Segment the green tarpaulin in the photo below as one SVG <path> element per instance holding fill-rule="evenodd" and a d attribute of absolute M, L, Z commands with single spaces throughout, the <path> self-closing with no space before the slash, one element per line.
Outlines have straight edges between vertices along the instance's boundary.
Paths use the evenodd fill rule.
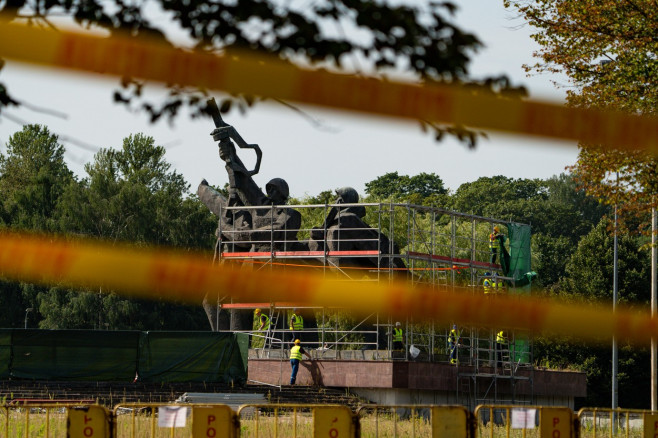
<path fill-rule="evenodd" d="M 54 380 L 74 380 L 133 381 L 137 367 L 137 350 L 140 331 L 50 330 L 26 329 L 28 330 L 14 330 L 12 340 L 13 358 L 11 362 L 11 376 L 18 378 Z"/>
<path fill-rule="evenodd" d="M 509 290 L 511 294 L 515 294 L 530 295 L 530 283 L 536 274 L 531 271 L 531 226 L 513 223 L 508 225 L 508 233 L 510 245 L 510 263 L 509 276 L 515 279 L 513 286 Z M 529 352 L 529 342 L 528 337 L 516 332 L 512 352 L 514 354 L 513 361 L 518 362 L 527 363 L 530 357 Z"/>
<path fill-rule="evenodd" d="M 212 332 L 148 332 L 143 335 L 140 343 L 139 372 L 139 380 L 150 382 L 188 382 L 217 381 L 243 383 L 246 379 L 248 335 Z M 243 337 L 243 346 L 239 344 Z"/>
<path fill-rule="evenodd" d="M 122 331 L 5 329 L 0 331 L 0 377 L 39 380 L 56 380 L 133 381 L 137 372 L 141 380 L 155 382 L 217 382 L 242 384 L 247 379 L 248 334 L 206 332 L 156 332 Z"/>
<path fill-rule="evenodd" d="M 6 379 L 10 377 L 10 368 L 9 368 L 11 360 L 11 347 L 12 329 L 0 329 L 0 379 Z"/>

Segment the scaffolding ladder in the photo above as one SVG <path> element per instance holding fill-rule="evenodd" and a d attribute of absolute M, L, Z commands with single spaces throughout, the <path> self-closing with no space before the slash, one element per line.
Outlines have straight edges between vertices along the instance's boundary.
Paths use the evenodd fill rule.
<path fill-rule="evenodd" d="M 270 350 L 275 342 L 279 340 L 275 336 L 277 326 L 280 313 L 280 310 L 279 310 L 273 306 L 270 306 L 269 317 L 270 322 L 265 334 L 265 340 L 263 348 L 265 350 Z"/>

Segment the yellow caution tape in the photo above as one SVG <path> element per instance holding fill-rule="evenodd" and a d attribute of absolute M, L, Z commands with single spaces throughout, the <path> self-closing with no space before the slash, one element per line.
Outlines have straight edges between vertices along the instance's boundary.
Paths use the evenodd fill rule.
<path fill-rule="evenodd" d="M 130 296 L 168 299 L 200 304 L 204 296 L 229 296 L 238 302 L 266 302 L 289 301 L 304 305 L 348 308 L 362 314 L 377 312 L 401 318 L 432 319 L 438 322 L 501 328 L 523 329 L 535 333 L 546 332 L 590 340 L 606 340 L 615 335 L 619 339 L 629 339 L 639 343 L 649 343 L 651 336 L 658 336 L 657 319 L 652 319 L 648 310 L 641 312 L 622 310 L 613 313 L 610 308 L 564 304 L 546 300 L 509 296 L 487 297 L 466 287 L 461 291 L 442 286 L 413 285 L 409 282 L 353 282 L 290 270 L 250 271 L 225 265 L 215 266 L 204 255 L 157 250 L 143 250 L 85 242 L 70 242 L 58 239 L 12 234 L 0 234 L 0 273 L 7 278 L 42 283 L 85 288 L 100 287 Z"/>
<path fill-rule="evenodd" d="M 300 69 L 275 59 L 256 58 L 247 54 L 228 58 L 185 51 L 142 39 L 106 38 L 67 32 L 55 32 L 16 25 L 0 24 L 0 57 L 68 69 L 152 80 L 167 83 L 249 94 L 377 114 L 455 124 L 479 128 L 582 141 L 593 144 L 605 144 L 615 148 L 644 149 L 655 154 L 658 146 L 658 117 L 642 117 L 619 113 L 565 107 L 560 105 L 530 101 L 511 100 L 476 94 L 456 87 L 444 86 L 421 86 L 408 83 L 381 81 L 376 79 Z"/>

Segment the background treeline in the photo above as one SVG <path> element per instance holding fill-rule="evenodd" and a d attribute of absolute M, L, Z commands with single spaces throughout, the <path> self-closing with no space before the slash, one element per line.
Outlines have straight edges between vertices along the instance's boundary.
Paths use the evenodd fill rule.
<path fill-rule="evenodd" d="M 190 190 L 190 184 L 165 161 L 165 148 L 155 145 L 153 138 L 138 134 L 125 138 L 121 148 L 101 149 L 85 167 L 86 175 L 79 180 L 68 168 L 64 160 L 64 148 L 45 126 L 28 125 L 8 139 L 5 153 L 0 155 L 0 227 L 16 230 L 65 235 L 71 238 L 88 237 L 145 246 L 156 245 L 211 251 L 215 241 L 216 219 Z M 572 175 L 564 174 L 548 179 L 513 179 L 502 176 L 486 177 L 462 185 L 453 193 L 446 189 L 440 177 L 434 174 L 402 175 L 392 172 L 367 183 L 363 202 L 395 201 L 434 206 L 457 211 L 525 223 L 532 225 L 533 269 L 539 272 L 532 293 L 560 297 L 575 302 L 610 301 L 612 296 L 613 243 L 610 208 L 587 196 L 578 187 Z M 100 289 L 80 291 L 0 280 L 0 327 L 22 327 L 27 319 L 29 326 L 50 329 L 208 330 L 209 323 L 201 306 L 189 306 L 158 300 L 131 300 Z M 588 398 L 583 404 L 606 406 L 610 403 L 611 345 L 585 345 L 573 340 L 538 337 L 534 343 L 534 357 L 539 366 L 584 370 L 588 375 Z M 646 238 L 628 231 L 629 227 L 619 237 L 619 294 L 621 303 L 646 308 L 650 299 L 650 264 Z M 646 349 L 620 344 L 619 400 L 622 407 L 646 407 L 649 400 L 649 357 Z M 312 197 L 293 199 L 291 203 L 314 204 L 332 202 L 335 196 L 331 189 Z M 639 224 L 647 218 L 635 217 L 626 221 Z"/>

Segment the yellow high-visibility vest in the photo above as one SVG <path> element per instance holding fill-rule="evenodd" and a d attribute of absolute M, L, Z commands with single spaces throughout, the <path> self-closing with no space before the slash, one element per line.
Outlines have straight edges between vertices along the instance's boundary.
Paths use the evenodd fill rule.
<path fill-rule="evenodd" d="M 496 233 L 491 233 L 489 236 L 489 248 L 492 249 L 499 249 L 500 247 L 500 240 L 499 238 L 500 234 Z"/>
<path fill-rule="evenodd" d="M 257 320 L 257 328 L 259 328 L 261 323 L 261 318 L 263 317 L 265 318 L 265 322 L 263 326 L 262 330 L 266 330 L 269 328 L 270 324 L 270 320 L 268 316 L 262 313 L 261 314 L 256 316 Z"/>
<path fill-rule="evenodd" d="M 303 317 L 300 315 L 292 314 L 291 319 L 291 321 L 294 317 L 294 321 L 290 327 L 291 330 L 296 330 L 294 331 L 303 330 Z"/>
<path fill-rule="evenodd" d="M 297 345 L 296 345 L 291 348 L 290 357 L 290 359 L 295 359 L 302 360 L 301 346 Z"/>
<path fill-rule="evenodd" d="M 484 292 L 486 294 L 488 294 L 492 292 L 492 282 L 489 278 L 485 278 L 483 282 Z"/>

